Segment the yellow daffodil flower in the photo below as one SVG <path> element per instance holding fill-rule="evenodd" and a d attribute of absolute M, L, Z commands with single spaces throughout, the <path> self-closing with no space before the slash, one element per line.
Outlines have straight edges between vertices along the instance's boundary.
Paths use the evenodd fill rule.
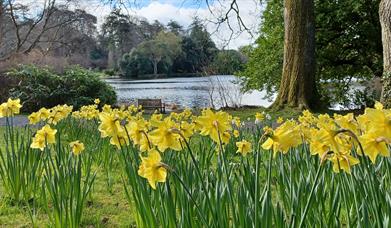
<path fill-rule="evenodd" d="M 342 154 L 334 153 L 329 159 L 333 164 L 333 170 L 335 173 L 339 173 L 341 169 L 347 173 L 350 174 L 351 172 L 351 167 L 357 164 L 359 164 L 359 160 L 348 153 Z"/>
<path fill-rule="evenodd" d="M 71 148 L 73 154 L 77 156 L 77 155 L 81 154 L 82 151 L 84 151 L 85 147 L 83 143 L 82 143 L 78 140 L 76 141 L 70 142 L 69 145 Z"/>
<path fill-rule="evenodd" d="M 241 121 L 239 117 L 234 117 L 232 121 L 234 125 L 238 128 L 240 127 L 241 123 Z"/>
<path fill-rule="evenodd" d="M 156 146 L 163 153 L 166 149 L 170 148 L 174 150 L 179 151 L 182 149 L 180 142 L 179 128 L 171 118 L 167 117 L 149 134 L 152 144 Z M 176 129 L 179 132 L 175 132 Z"/>
<path fill-rule="evenodd" d="M 33 141 L 30 148 L 39 149 L 43 151 L 46 146 L 46 144 L 51 144 L 55 143 L 55 135 L 57 131 L 58 130 L 53 129 L 48 125 L 46 125 L 39 130 L 38 130 L 33 139 Z"/>
<path fill-rule="evenodd" d="M 49 118 L 50 114 L 50 111 L 49 110 L 45 108 L 41 108 L 38 112 L 41 120 L 45 120 Z"/>
<path fill-rule="evenodd" d="M 20 113 L 20 110 L 22 106 L 20 103 L 20 99 L 16 99 L 14 100 L 10 98 L 6 102 L 0 105 L 0 118 L 3 117 L 7 117 L 15 115 Z"/>
<path fill-rule="evenodd" d="M 376 160 L 376 159 L 379 154 L 383 156 L 388 157 L 391 155 L 387 146 L 387 139 L 383 137 L 379 136 L 372 132 L 373 133 L 367 133 L 363 135 L 360 136 L 360 141 L 362 145 L 364 154 L 366 154 L 370 159 L 374 164 Z"/>
<path fill-rule="evenodd" d="M 211 139 L 215 142 L 219 143 L 223 133 L 231 130 L 231 127 L 229 119 L 230 119 L 230 115 L 227 113 L 220 111 L 215 113 L 208 109 L 203 111 L 201 116 L 197 118 L 196 123 L 197 121 L 197 125 L 200 129 L 200 134 L 205 136 L 209 135 Z"/>
<path fill-rule="evenodd" d="M 29 123 L 33 125 L 39 122 L 40 122 L 41 119 L 40 116 L 39 112 L 35 112 L 31 113 L 28 117 Z"/>
<path fill-rule="evenodd" d="M 237 148 L 237 153 L 241 153 L 244 156 L 248 154 L 250 151 L 251 153 L 251 143 L 245 140 L 243 140 L 239 142 L 236 142 L 236 145 L 238 149 Z"/>
<path fill-rule="evenodd" d="M 240 134 L 238 130 L 234 130 L 233 133 L 234 137 L 237 138 L 241 135 Z"/>
<path fill-rule="evenodd" d="M 159 182 L 164 183 L 166 180 L 167 175 L 167 171 L 166 169 L 161 162 L 161 157 L 158 151 L 154 149 L 148 152 L 148 156 L 146 157 L 141 157 L 141 163 L 138 170 L 138 174 L 142 177 L 147 179 L 150 185 L 153 189 L 156 189 L 156 182 Z"/>
<path fill-rule="evenodd" d="M 265 115 L 266 114 L 262 113 L 257 112 L 255 115 L 255 123 L 257 124 L 264 120 L 265 119 Z"/>
<path fill-rule="evenodd" d="M 276 124 L 280 124 L 283 123 L 284 119 L 282 117 L 278 117 L 276 122 L 278 123 Z"/>
<path fill-rule="evenodd" d="M 143 137 L 147 137 L 145 135 L 148 130 L 147 126 L 147 122 L 143 119 L 142 118 L 134 120 L 133 120 L 129 122 L 126 126 L 126 128 L 132 140 L 135 145 L 139 145 L 140 144 Z"/>
<path fill-rule="evenodd" d="M 266 150 L 273 149 L 274 155 L 275 156 L 278 152 L 287 153 L 290 148 L 298 146 L 301 142 L 301 138 L 298 130 L 294 121 L 286 121 L 276 129 L 273 132 L 266 141 L 262 144 L 262 148 Z"/>

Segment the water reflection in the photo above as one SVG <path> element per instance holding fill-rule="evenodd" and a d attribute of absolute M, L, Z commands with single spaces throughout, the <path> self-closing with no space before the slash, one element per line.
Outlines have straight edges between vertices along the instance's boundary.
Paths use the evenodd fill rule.
<path fill-rule="evenodd" d="M 115 88 L 118 97 L 119 103 L 136 103 L 137 99 L 148 98 L 158 98 L 167 104 L 174 104 L 182 108 L 187 107 L 191 108 L 196 107 L 200 108 L 205 107 L 213 107 L 218 108 L 224 106 L 246 105 L 269 106 L 272 101 L 264 99 L 265 91 L 254 91 L 246 93 L 241 93 L 238 79 L 234 76 L 222 75 L 218 76 L 197 77 L 185 78 L 179 78 L 144 80 L 112 79 L 106 79 L 107 82 Z"/>

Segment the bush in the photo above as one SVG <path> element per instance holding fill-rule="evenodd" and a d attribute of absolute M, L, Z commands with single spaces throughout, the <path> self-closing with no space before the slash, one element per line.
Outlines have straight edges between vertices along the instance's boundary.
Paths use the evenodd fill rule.
<path fill-rule="evenodd" d="M 93 103 L 94 99 L 99 98 L 103 104 L 114 104 L 116 101 L 116 95 L 114 89 L 100 79 L 99 74 L 82 68 L 78 66 L 73 66 L 65 70 L 63 74 L 59 75 L 49 68 L 41 68 L 31 65 L 22 65 L 17 68 L 13 69 L 7 73 L 7 75 L 19 81 L 18 85 L 11 89 L 9 93 L 10 97 L 18 97 L 24 102 L 23 107 L 23 112 L 28 112 L 35 111 L 42 107 L 51 107 L 60 104 L 67 104 L 72 105 L 77 109 L 84 105 Z"/>

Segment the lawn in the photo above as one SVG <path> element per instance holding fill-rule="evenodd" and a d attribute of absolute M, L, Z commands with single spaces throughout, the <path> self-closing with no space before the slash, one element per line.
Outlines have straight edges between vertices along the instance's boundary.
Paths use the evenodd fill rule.
<path fill-rule="evenodd" d="M 121 173 L 118 169 L 116 172 L 112 172 L 112 185 L 109 190 L 107 183 L 107 179 L 103 171 L 98 171 L 96 179 L 93 188 L 92 193 L 88 198 L 85 209 L 82 224 L 83 227 L 131 227 L 135 225 L 134 217 L 132 213 L 133 209 L 129 204 L 124 193 L 121 178 Z M 16 205 L 4 195 L 4 188 L 0 187 L 0 227 L 30 227 L 31 225 L 28 207 L 26 204 Z M 44 227 L 50 222 L 45 212 L 41 209 L 39 209 L 36 216 L 36 227 Z M 0 127 L 0 149 L 4 152 L 5 144 L 4 139 L 5 127 Z M 96 171 L 100 169 L 99 167 L 95 167 Z"/>

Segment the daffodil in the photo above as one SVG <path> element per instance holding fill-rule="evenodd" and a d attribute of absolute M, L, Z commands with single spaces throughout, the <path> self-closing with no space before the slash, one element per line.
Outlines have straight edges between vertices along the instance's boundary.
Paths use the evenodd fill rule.
<path fill-rule="evenodd" d="M 141 119 L 136 119 L 129 122 L 126 126 L 126 128 L 132 140 L 135 145 L 139 145 L 140 144 L 143 137 L 147 137 L 145 135 L 148 129 L 147 127 L 147 123 L 144 119 L 140 118 Z"/>
<path fill-rule="evenodd" d="M 222 144 L 226 145 L 227 144 L 229 143 L 231 136 L 230 132 L 229 131 L 225 131 L 225 133 L 224 131 L 222 135 L 221 133 L 221 140 Z"/>
<path fill-rule="evenodd" d="M 238 130 L 234 130 L 233 133 L 234 137 L 237 138 L 241 135 L 240 134 Z"/>
<path fill-rule="evenodd" d="M 264 120 L 265 119 L 265 115 L 266 114 L 262 113 L 257 112 L 255 115 L 255 124 L 257 124 Z"/>
<path fill-rule="evenodd" d="M 389 139 L 391 139 L 391 110 L 375 109 L 373 109 L 367 108 L 364 114 L 357 118 L 358 121 L 361 129 L 366 132 L 373 132 L 378 135 L 380 135 Z"/>
<path fill-rule="evenodd" d="M 99 118 L 101 122 L 98 129 L 101 133 L 101 137 L 111 137 L 119 134 L 123 132 L 124 130 L 125 129 L 121 126 L 120 119 L 115 115 L 116 114 L 103 112 L 99 114 Z"/>
<path fill-rule="evenodd" d="M 182 134 L 187 140 L 194 134 L 194 130 L 195 126 L 193 123 L 189 123 L 185 121 L 182 121 L 180 125 L 180 130 Z"/>
<path fill-rule="evenodd" d="M 41 119 L 40 116 L 39 112 L 35 112 L 31 113 L 28 117 L 29 123 L 34 125 L 35 124 L 39 122 L 40 122 Z"/>
<path fill-rule="evenodd" d="M 298 146 L 301 142 L 301 138 L 298 130 L 296 124 L 292 121 L 287 121 L 281 125 L 270 134 L 269 135 L 268 139 L 262 144 L 262 148 L 266 150 L 273 149 L 274 154 L 275 156 L 277 152 L 287 153 L 290 148 Z"/>
<path fill-rule="evenodd" d="M 326 129 L 322 128 L 322 129 L 312 131 L 312 136 L 310 139 L 310 150 L 312 155 L 318 154 L 321 158 L 325 153 L 331 152 L 336 153 L 344 153 L 351 150 L 352 149 L 352 145 L 351 144 L 348 136 L 341 133 L 337 133 L 339 132 L 335 130 Z"/>
<path fill-rule="evenodd" d="M 209 135 L 212 140 L 218 143 L 220 142 L 223 133 L 231 130 L 230 119 L 230 115 L 227 113 L 220 111 L 215 113 L 208 109 L 203 111 L 201 116 L 197 118 L 196 123 L 197 121 L 197 125 L 200 129 L 200 134 L 203 135 Z"/>
<path fill-rule="evenodd" d="M 234 125 L 239 128 L 241 124 L 241 121 L 239 117 L 234 117 L 232 120 L 233 125 Z"/>
<path fill-rule="evenodd" d="M 82 143 L 78 140 L 76 141 L 70 142 L 69 145 L 71 148 L 72 152 L 74 155 L 78 155 L 81 154 L 82 151 L 84 151 L 85 147 L 83 143 Z"/>
<path fill-rule="evenodd" d="M 359 132 L 359 127 L 357 122 L 354 118 L 354 117 L 353 113 L 350 113 L 345 115 L 341 115 L 335 114 L 334 117 L 335 121 L 341 128 L 350 130 L 351 131 L 356 134 L 360 133 Z"/>
<path fill-rule="evenodd" d="M 160 125 L 163 118 L 163 115 L 162 114 L 158 114 L 154 113 L 155 114 L 152 114 L 150 119 L 149 121 L 151 126 L 156 127 Z"/>
<path fill-rule="evenodd" d="M 247 156 L 247 153 L 251 152 L 251 143 L 245 140 L 243 140 L 239 142 L 236 142 L 236 145 L 238 149 L 237 148 L 237 153 L 240 153 L 245 156 L 246 154 Z"/>
<path fill-rule="evenodd" d="M 337 173 L 339 173 L 341 169 L 342 170 L 349 174 L 351 173 L 351 167 L 357 164 L 359 164 L 359 160 L 348 153 L 344 153 L 340 154 L 339 153 L 335 153 L 329 158 L 328 158 L 333 164 L 333 171 Z"/>
<path fill-rule="evenodd" d="M 159 182 L 164 183 L 166 180 L 167 175 L 167 171 L 163 164 L 161 162 L 161 157 L 158 151 L 154 149 L 153 149 L 148 152 L 148 156 L 146 157 L 141 157 L 141 163 L 138 170 L 138 174 L 142 177 L 147 179 L 150 185 L 153 189 L 156 189 L 156 182 Z"/>
<path fill-rule="evenodd" d="M 278 117 L 276 122 L 278 123 L 276 124 L 280 124 L 283 123 L 284 119 L 282 117 Z"/>
<path fill-rule="evenodd" d="M 16 99 L 14 100 L 10 98 L 6 102 L 0 105 L 0 118 L 3 117 L 7 117 L 17 114 L 21 113 L 20 112 L 20 110 L 22 106 L 20 103 L 20 99 Z"/>
<path fill-rule="evenodd" d="M 360 136 L 360 138 L 359 138 L 363 148 L 363 153 L 367 155 L 374 164 L 376 161 L 376 159 L 379 154 L 383 156 L 388 157 L 391 155 L 387 146 L 387 143 L 389 140 L 383 137 L 379 136 L 372 132 L 373 133 L 368 133 Z"/>
<path fill-rule="evenodd" d="M 180 136 L 178 133 L 180 132 L 179 128 L 176 124 L 171 118 L 167 117 L 158 125 L 156 129 L 155 129 L 149 133 L 150 139 L 153 145 L 157 146 L 158 149 L 163 153 L 166 149 L 170 148 L 174 150 L 179 151 L 182 149 L 180 142 Z"/>
<path fill-rule="evenodd" d="M 56 125 L 54 124 L 56 124 L 63 119 L 64 119 L 72 112 L 73 106 L 63 105 L 59 105 L 54 107 L 53 107 L 50 112 L 48 119 L 48 123 Z"/>
<path fill-rule="evenodd" d="M 41 120 L 45 120 L 49 118 L 50 114 L 50 111 L 49 110 L 45 108 L 41 108 L 38 112 Z"/>
<path fill-rule="evenodd" d="M 101 102 L 99 98 L 96 98 L 94 101 L 94 103 L 97 105 L 101 103 L 99 102 Z"/>
<path fill-rule="evenodd" d="M 383 110 L 384 106 L 383 108 L 383 104 L 377 101 L 376 100 L 374 107 L 375 109 L 379 110 Z"/>
<path fill-rule="evenodd" d="M 116 149 L 121 149 L 122 146 L 129 145 L 129 138 L 124 130 L 117 132 L 117 134 L 111 136 L 110 140 L 110 144 L 114 145 L 118 148 Z"/>
<path fill-rule="evenodd" d="M 49 125 L 46 125 L 39 130 L 38 130 L 33 139 L 33 141 L 30 148 L 39 149 L 43 151 L 47 144 L 51 144 L 55 143 L 55 135 L 57 131 L 56 129 L 52 129 Z"/>

